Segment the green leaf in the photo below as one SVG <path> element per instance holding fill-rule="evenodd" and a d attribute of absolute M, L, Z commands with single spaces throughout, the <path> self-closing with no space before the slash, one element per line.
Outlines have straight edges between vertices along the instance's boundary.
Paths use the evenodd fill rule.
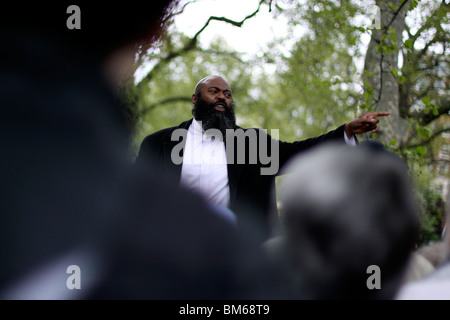
<path fill-rule="evenodd" d="M 364 33 L 368 30 L 366 28 L 360 27 L 356 27 L 356 31 L 357 30 L 361 32 Z"/>
<path fill-rule="evenodd" d="M 363 99 L 368 100 L 366 99 L 370 98 L 370 93 L 369 93 L 366 91 L 362 93 L 364 94 L 362 95 Z"/>
<path fill-rule="evenodd" d="M 404 43 L 405 47 L 409 49 L 412 49 L 414 43 L 412 39 L 407 39 Z"/>
<path fill-rule="evenodd" d="M 427 106 L 431 104 L 431 100 L 430 97 L 424 97 L 422 100 L 423 103 Z"/>
<path fill-rule="evenodd" d="M 285 10 L 276 3 L 275 2 L 275 6 L 279 11 L 280 12 L 284 12 Z"/>
<path fill-rule="evenodd" d="M 393 34 L 392 32 L 390 39 L 392 43 L 396 43 L 397 39 L 397 37 L 395 33 L 395 30 Z"/>
<path fill-rule="evenodd" d="M 439 109 L 438 105 L 434 104 L 431 104 L 431 108 L 433 109 L 433 115 L 438 116 L 439 114 L 438 107 Z"/>
<path fill-rule="evenodd" d="M 417 155 L 421 157 L 423 157 L 425 154 L 425 148 L 421 146 L 416 147 L 416 151 L 415 149 Z"/>
<path fill-rule="evenodd" d="M 375 75 L 375 74 L 370 72 L 366 70 L 362 71 L 364 72 L 364 74 L 371 77 Z"/>
<path fill-rule="evenodd" d="M 389 26 L 388 31 L 389 34 L 391 34 L 391 36 L 394 35 L 396 35 L 395 29 L 391 26 Z"/>
<path fill-rule="evenodd" d="M 390 7 L 394 10 L 397 10 L 399 7 L 396 5 L 392 3 L 389 3 Z"/>
<path fill-rule="evenodd" d="M 412 10 L 417 7 L 418 3 L 417 1 L 413 0 L 410 5 L 409 10 Z"/>
<path fill-rule="evenodd" d="M 423 138 L 425 139 L 429 138 L 430 134 L 430 129 L 427 128 L 422 126 L 418 126 L 417 129 L 417 134 L 419 138 Z"/>

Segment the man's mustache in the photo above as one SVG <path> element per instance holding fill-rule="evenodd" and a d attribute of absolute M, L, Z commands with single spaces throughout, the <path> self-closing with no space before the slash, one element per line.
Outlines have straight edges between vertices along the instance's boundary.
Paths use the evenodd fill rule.
<path fill-rule="evenodd" d="M 225 106 L 223 107 L 228 107 L 225 101 L 223 100 L 218 100 L 215 104 L 214 102 L 214 106 L 221 105 Z"/>

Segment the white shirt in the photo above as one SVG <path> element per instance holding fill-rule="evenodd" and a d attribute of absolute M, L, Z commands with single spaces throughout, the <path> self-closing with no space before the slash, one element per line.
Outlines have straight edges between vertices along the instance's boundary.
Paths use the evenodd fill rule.
<path fill-rule="evenodd" d="M 217 205 L 228 207 L 230 199 L 226 154 L 224 143 L 222 140 L 211 138 L 205 134 L 200 123 L 194 119 L 188 130 L 183 156 L 183 160 L 181 174 L 181 184 L 185 187 L 201 194 L 210 202 Z"/>
<path fill-rule="evenodd" d="M 197 120 L 194 119 L 188 130 L 186 138 L 186 144 L 184 150 L 181 174 L 181 184 L 185 187 L 203 195 L 209 202 L 220 206 L 229 207 L 230 195 L 228 180 L 228 176 L 226 154 L 224 143 L 222 140 L 212 138 L 206 135 L 201 125 Z M 344 137 L 345 141 L 348 145 L 355 146 L 356 142 L 353 135 L 349 140 L 344 131 Z"/>
<path fill-rule="evenodd" d="M 347 145 L 352 146 L 356 146 L 356 141 L 354 135 L 350 138 L 349 139 L 344 131 L 344 138 Z"/>

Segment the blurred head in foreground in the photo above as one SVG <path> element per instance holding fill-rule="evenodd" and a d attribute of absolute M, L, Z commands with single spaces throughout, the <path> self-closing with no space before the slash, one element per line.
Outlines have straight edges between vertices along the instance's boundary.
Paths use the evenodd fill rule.
<path fill-rule="evenodd" d="M 114 96 L 108 77 L 123 66 L 123 60 L 115 57 L 128 55 L 145 41 L 149 44 L 157 38 L 168 9 L 176 0 L 119 3 L 79 2 L 81 29 L 69 29 L 66 24 L 72 13 L 67 13 L 70 2 L 13 3 L 1 12 L 2 59 L 0 59 L 1 107 L 0 129 L 2 156 L 0 160 L 0 299 L 191 299 L 248 298 L 253 286 L 244 285 L 253 262 L 234 226 L 215 213 L 196 196 L 183 192 L 154 173 L 134 170 L 128 158 L 128 133 L 124 107 Z M 82 272 L 78 282 L 76 276 L 77 268 Z M 71 288 L 80 283 L 82 289 Z M 254 288 L 260 292 L 257 283 Z"/>
<path fill-rule="evenodd" d="M 416 205 L 406 167 L 402 161 L 391 153 L 372 145 L 362 145 L 356 148 L 331 144 L 323 146 L 293 160 L 285 170 L 289 173 L 280 183 L 279 195 L 282 206 L 283 235 L 274 246 L 279 257 L 285 261 L 285 266 L 293 276 L 297 297 L 307 299 L 391 299 L 403 278 L 403 273 L 416 240 L 417 220 Z M 373 265 L 379 267 L 381 274 L 381 289 L 369 289 L 366 283 L 373 272 L 368 268 Z"/>
<path fill-rule="evenodd" d="M 179 1 L 175 0 L 129 1 L 125 3 L 117 3 L 109 1 L 63 1 L 44 1 L 24 3 L 20 2 L 10 2 L 7 8 L 2 9 L 0 14 L 2 27 L 18 34 L 25 33 L 49 37 L 58 40 L 62 47 L 66 47 L 78 55 L 88 55 L 98 60 L 103 60 L 113 52 L 128 46 L 134 45 L 138 43 L 145 44 L 150 44 L 156 41 L 167 24 L 167 19 Z"/>

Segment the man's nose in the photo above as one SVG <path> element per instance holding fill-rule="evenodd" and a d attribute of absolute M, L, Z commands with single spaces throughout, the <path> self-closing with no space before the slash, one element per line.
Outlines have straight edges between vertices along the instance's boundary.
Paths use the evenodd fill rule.
<path fill-rule="evenodd" d="M 221 98 L 221 99 L 225 100 L 226 97 L 224 91 L 220 90 L 219 89 L 217 96 L 217 98 Z"/>

